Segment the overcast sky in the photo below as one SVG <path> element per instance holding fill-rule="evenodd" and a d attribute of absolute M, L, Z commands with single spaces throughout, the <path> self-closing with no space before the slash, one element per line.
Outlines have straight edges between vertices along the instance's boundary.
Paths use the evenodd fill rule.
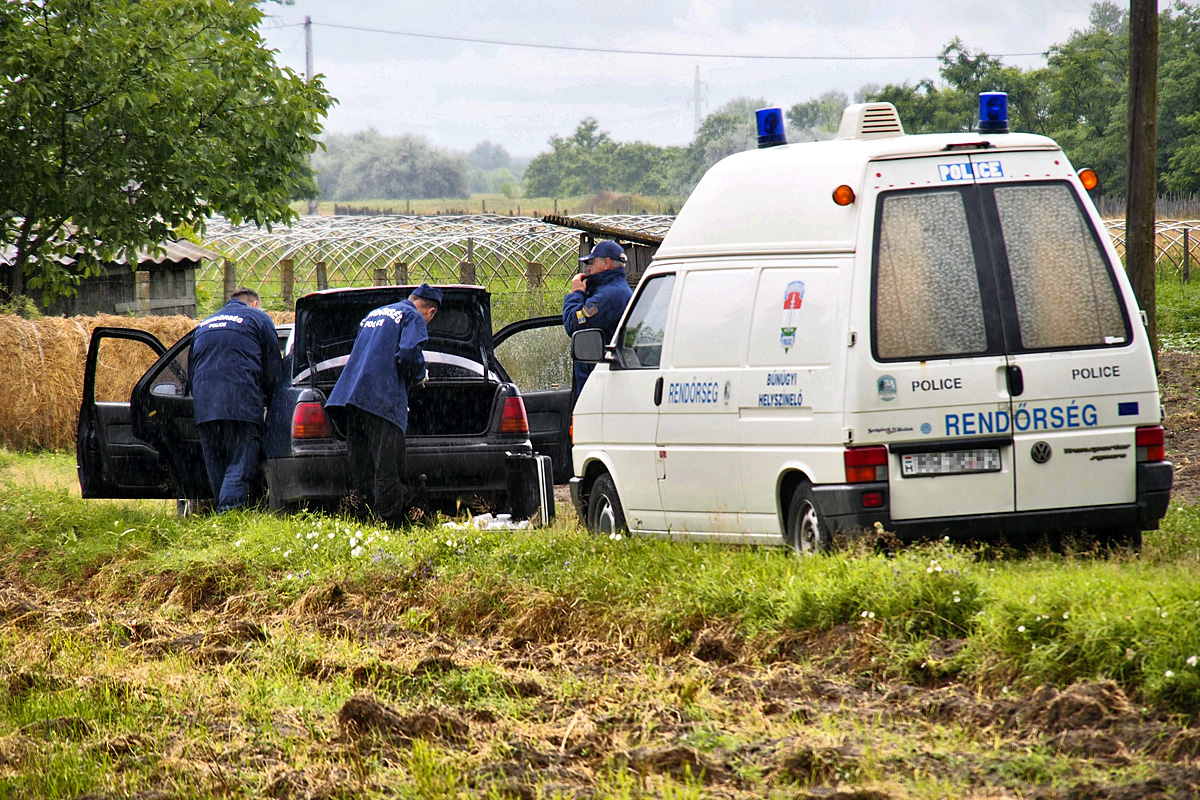
<path fill-rule="evenodd" d="M 583 118 L 591 116 L 618 141 L 644 141 L 659 145 L 686 145 L 694 136 L 696 67 L 704 84 L 701 109 L 706 114 L 734 97 L 760 97 L 783 108 L 836 88 L 851 97 L 863 85 L 937 78 L 936 54 L 956 35 L 972 50 L 982 49 L 1017 67 L 1045 66 L 1040 53 L 1088 25 L 1088 0 L 1023 0 L 936 2 L 925 0 L 825 0 L 809 3 L 786 0 L 491 0 L 296 0 L 294 6 L 266 5 L 265 35 L 280 63 L 305 73 L 304 16 L 311 16 L 314 70 L 324 75 L 326 87 L 339 101 L 327 117 L 326 131 L 348 133 L 373 128 L 384 134 L 417 133 L 441 147 L 465 151 L 485 140 L 500 143 L 514 156 L 531 156 L 546 149 L 551 134 L 570 135 Z M 554 46 L 719 55 L 840 56 L 851 60 L 785 60 L 677 57 L 519 47 L 406 36 L 396 32 Z"/>

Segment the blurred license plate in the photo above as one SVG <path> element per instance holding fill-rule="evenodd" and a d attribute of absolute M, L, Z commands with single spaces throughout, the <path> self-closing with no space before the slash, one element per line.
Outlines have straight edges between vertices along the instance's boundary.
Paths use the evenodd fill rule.
<path fill-rule="evenodd" d="M 1001 471 L 1000 450 L 995 448 L 944 452 L 908 454 L 901 456 L 901 468 L 903 477 L 915 477 Z"/>

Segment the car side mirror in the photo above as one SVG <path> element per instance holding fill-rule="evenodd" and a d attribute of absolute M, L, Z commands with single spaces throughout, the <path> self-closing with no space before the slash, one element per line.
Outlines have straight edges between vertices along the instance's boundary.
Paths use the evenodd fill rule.
<path fill-rule="evenodd" d="M 586 363 L 598 363 L 604 360 L 605 345 L 603 332 L 598 329 L 585 329 L 576 332 L 572 337 L 571 346 L 572 357 L 578 361 Z"/>

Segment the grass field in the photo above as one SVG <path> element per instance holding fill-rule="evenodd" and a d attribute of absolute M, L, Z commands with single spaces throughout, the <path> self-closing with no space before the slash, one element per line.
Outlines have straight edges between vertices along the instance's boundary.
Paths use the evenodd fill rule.
<path fill-rule="evenodd" d="M 674 215 L 682 205 L 684 197 L 632 195 L 604 192 L 593 195 L 582 195 L 558 198 L 506 197 L 501 194 L 475 194 L 467 198 L 451 198 L 408 200 L 320 201 L 318 214 L 335 214 L 335 206 L 359 209 L 366 208 L 400 214 L 441 215 L 477 214 L 485 213 L 518 216 L 529 216 L 591 214 L 631 214 Z M 307 211 L 307 206 L 296 205 L 298 211 Z"/>
<path fill-rule="evenodd" d="M 363 528 L 339 517 L 258 513 L 178 518 L 171 503 L 79 500 L 68 456 L 0 453 L 0 569 L 0 797 L 806 797 L 879 798 L 1140 796 L 1138 786 L 1200 787 L 1200 731 L 1190 726 L 1200 701 L 1200 508 L 1177 505 L 1140 554 L 1003 554 L 936 543 L 887 556 L 865 549 L 800 561 L 781 550 L 589 537 L 564 507 L 554 527 L 537 532 L 477 531 L 428 523 L 403 531 Z"/>

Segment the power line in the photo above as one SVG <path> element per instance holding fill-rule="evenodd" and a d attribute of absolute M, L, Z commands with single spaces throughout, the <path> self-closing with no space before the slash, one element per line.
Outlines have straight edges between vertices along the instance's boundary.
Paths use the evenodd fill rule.
<path fill-rule="evenodd" d="M 871 61 L 934 60 L 941 55 L 886 55 L 864 56 L 795 55 L 764 54 L 710 53 L 671 51 L 660 51 L 544 44 L 441 35 L 313 22 L 317 26 L 334 29 L 435 40 L 533 49 L 649 56 L 722 59 L 817 61 Z M 1048 55 L 1046 51 L 1017 53 L 987 54 L 993 58 L 1043 56 Z M 281 27 L 303 26 L 302 22 Z"/>

